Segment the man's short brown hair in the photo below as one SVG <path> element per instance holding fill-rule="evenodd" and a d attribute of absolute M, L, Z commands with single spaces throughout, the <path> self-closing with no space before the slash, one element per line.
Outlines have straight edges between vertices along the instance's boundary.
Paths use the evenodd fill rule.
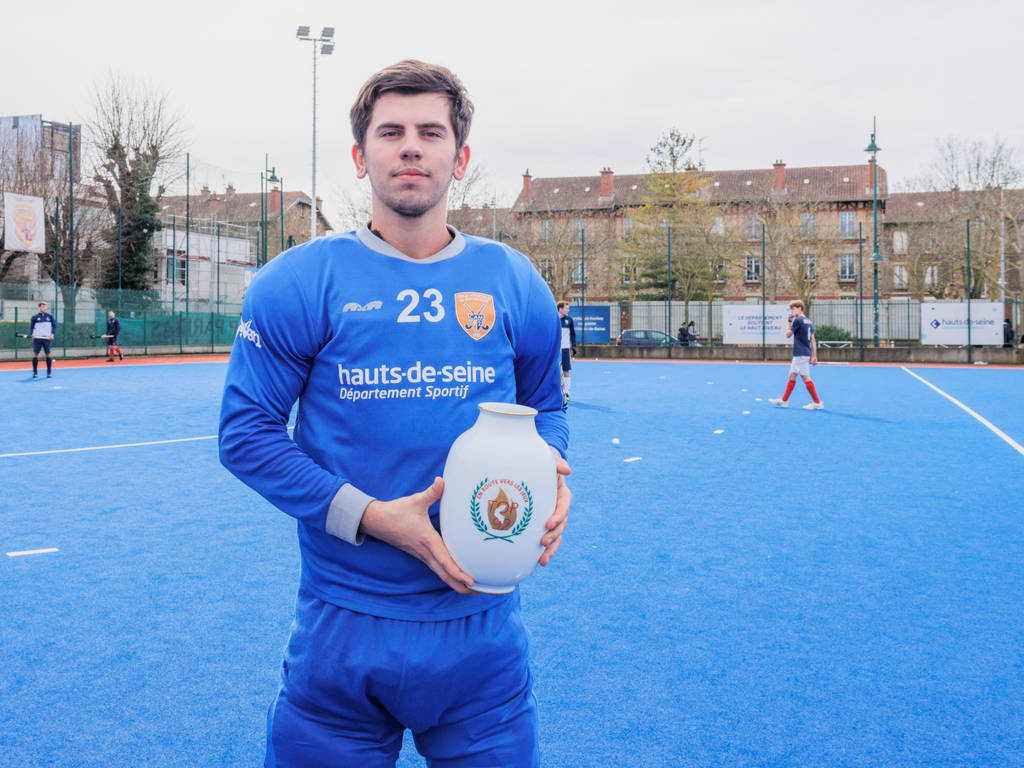
<path fill-rule="evenodd" d="M 789 303 L 789 308 L 799 308 L 803 311 L 805 306 L 801 300 L 794 300 Z"/>
<path fill-rule="evenodd" d="M 391 92 L 406 95 L 425 93 L 440 93 L 447 96 L 450 104 L 450 115 L 456 141 L 456 149 L 461 150 L 467 139 L 472 119 L 474 108 L 466 90 L 456 75 L 444 67 L 410 59 L 402 61 L 372 75 L 362 87 L 350 111 L 350 119 L 354 138 L 358 148 L 363 149 L 374 105 L 383 94 Z"/>

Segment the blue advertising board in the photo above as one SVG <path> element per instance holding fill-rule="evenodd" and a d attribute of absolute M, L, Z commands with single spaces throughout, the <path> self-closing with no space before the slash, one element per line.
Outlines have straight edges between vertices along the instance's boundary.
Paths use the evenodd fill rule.
<path fill-rule="evenodd" d="M 605 344 L 610 342 L 610 306 L 587 306 L 583 308 L 577 305 L 570 305 L 569 316 L 573 319 L 575 327 L 577 344 Z"/>

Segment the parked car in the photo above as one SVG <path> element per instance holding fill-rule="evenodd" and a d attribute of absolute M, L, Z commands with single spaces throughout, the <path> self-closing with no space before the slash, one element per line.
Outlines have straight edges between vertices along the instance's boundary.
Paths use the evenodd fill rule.
<path fill-rule="evenodd" d="M 663 347 L 672 346 L 677 347 L 683 345 L 674 337 L 659 330 L 635 329 L 623 330 L 620 337 L 616 340 L 616 344 L 622 346 L 650 346 Z"/>

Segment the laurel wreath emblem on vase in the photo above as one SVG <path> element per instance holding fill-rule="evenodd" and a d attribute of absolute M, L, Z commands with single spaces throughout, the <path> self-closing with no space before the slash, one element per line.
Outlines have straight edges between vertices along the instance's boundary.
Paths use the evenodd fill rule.
<path fill-rule="evenodd" d="M 527 499 L 527 506 L 522 510 L 522 515 L 507 534 L 495 533 L 487 524 L 482 517 L 478 495 L 488 481 L 485 477 L 474 489 L 471 497 L 470 506 L 471 519 L 476 529 L 485 535 L 484 541 L 493 540 L 500 540 L 512 543 L 512 539 L 523 533 L 527 528 L 531 520 L 533 508 L 533 496 L 528 486 L 521 481 L 520 484 Z"/>

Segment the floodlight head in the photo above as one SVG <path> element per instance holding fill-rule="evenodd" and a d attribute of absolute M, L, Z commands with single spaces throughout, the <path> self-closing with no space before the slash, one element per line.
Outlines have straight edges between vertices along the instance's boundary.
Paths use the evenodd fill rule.
<path fill-rule="evenodd" d="M 333 39 L 335 32 L 335 27 L 328 27 L 324 26 L 321 33 L 321 38 L 325 40 L 329 40 Z"/>
<path fill-rule="evenodd" d="M 276 175 L 276 168 L 272 168 L 269 176 L 266 180 L 270 183 L 279 183 L 280 179 Z"/>
<path fill-rule="evenodd" d="M 871 135 L 871 141 L 869 145 L 865 150 L 867 152 L 872 152 L 872 153 L 880 151 L 880 148 L 876 145 L 875 140 L 875 135 L 873 132 Z"/>
<path fill-rule="evenodd" d="M 323 43 L 320 51 L 322 55 L 329 55 L 333 53 L 334 47 L 334 43 Z"/>
<path fill-rule="evenodd" d="M 310 26 L 299 26 L 296 33 L 296 37 L 301 39 L 304 38 L 308 38 L 310 33 Z"/>

